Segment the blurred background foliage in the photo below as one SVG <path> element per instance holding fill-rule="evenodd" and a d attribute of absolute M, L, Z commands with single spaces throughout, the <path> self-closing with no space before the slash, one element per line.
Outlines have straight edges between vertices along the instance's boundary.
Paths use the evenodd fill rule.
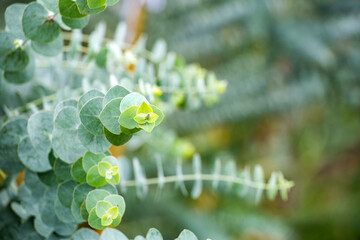
<path fill-rule="evenodd" d="M 281 170 L 287 178 L 296 182 L 287 201 L 261 202 L 257 207 L 252 200 L 242 199 L 230 192 L 225 184 L 221 186 L 221 194 L 212 192 L 209 186 L 197 200 L 192 200 L 166 187 L 161 193 L 155 190 L 143 200 L 137 200 L 134 189 L 129 188 L 126 195 L 127 209 L 120 230 L 130 236 L 145 233 L 149 227 L 157 227 L 167 239 L 172 239 L 184 228 L 189 228 L 202 239 L 277 239 L 360 239 L 360 192 L 358 186 L 360 182 L 359 160 L 360 152 L 360 66 L 360 2 L 355 0 L 325 0 L 303 1 L 269 0 L 228 0 L 224 1 L 206 0 L 149 0 L 145 1 L 125 0 L 92 19 L 85 32 L 91 32 L 99 19 L 107 21 L 107 35 L 111 37 L 118 21 L 123 19 L 128 25 L 127 42 L 134 42 L 140 33 L 147 33 L 150 48 L 158 37 L 166 40 L 169 49 L 183 56 L 187 62 L 199 62 L 201 66 L 214 71 L 219 78 L 228 80 L 228 87 L 219 104 L 209 108 L 204 107 L 196 111 L 180 110 L 167 117 L 166 125 L 174 129 L 177 133 L 167 132 L 182 137 L 175 151 L 186 152 L 194 149 L 202 155 L 210 169 L 216 157 L 235 159 L 238 166 L 261 164 L 267 176 L 274 170 Z M 144 148 L 136 151 L 136 156 L 145 157 L 150 154 Z M 11 1 L 0 1 L 1 15 Z M 159 138 L 154 134 L 147 140 L 148 144 Z M 151 162 L 146 175 L 152 176 Z M 137 148 L 135 143 L 128 148 Z M 158 151 L 166 149 L 159 146 Z"/>

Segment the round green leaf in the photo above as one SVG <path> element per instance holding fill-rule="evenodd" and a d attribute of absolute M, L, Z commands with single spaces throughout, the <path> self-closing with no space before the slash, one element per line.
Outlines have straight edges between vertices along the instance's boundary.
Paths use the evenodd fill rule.
<path fill-rule="evenodd" d="M 87 5 L 88 5 L 90 9 L 94 9 L 104 6 L 106 4 L 106 0 L 87 0 Z"/>
<path fill-rule="evenodd" d="M 84 220 L 88 220 L 89 213 L 88 212 L 86 209 L 86 201 L 85 201 L 81 204 L 80 211 L 81 216 Z"/>
<path fill-rule="evenodd" d="M 142 130 L 141 128 L 137 128 L 131 129 L 126 128 L 120 125 L 120 129 L 122 133 L 130 135 L 132 135 Z"/>
<path fill-rule="evenodd" d="M 120 105 L 120 110 L 122 114 L 126 109 L 127 109 L 133 106 L 138 106 L 138 107 L 143 103 L 141 102 L 146 102 L 148 105 L 149 103 L 143 95 L 134 92 L 129 94 L 124 97 Z"/>
<path fill-rule="evenodd" d="M 4 69 L 4 62 L 7 54 L 16 49 L 15 48 L 14 42 L 16 39 L 14 35 L 10 33 L 6 32 L 0 32 L 0 43 L 1 41 L 0 48 L 0 69 Z"/>
<path fill-rule="evenodd" d="M 71 209 L 62 205 L 59 200 L 60 199 L 56 199 L 55 201 L 55 205 L 54 207 L 55 213 L 57 217 L 61 222 L 66 223 L 75 223 L 77 222 L 72 213 L 71 214 Z"/>
<path fill-rule="evenodd" d="M 63 181 L 71 180 L 72 179 L 71 172 L 71 165 L 65 162 L 60 159 L 56 159 L 55 162 L 53 169 L 54 169 L 54 172 L 57 177 L 58 178 Z"/>
<path fill-rule="evenodd" d="M 31 171 L 27 171 L 25 172 L 24 181 L 25 185 L 29 188 L 32 194 L 35 198 L 41 198 L 47 188 L 47 186 L 43 184 L 38 180 L 40 180 L 37 174 Z"/>
<path fill-rule="evenodd" d="M 111 166 L 118 166 L 118 160 L 113 156 L 107 156 L 100 161 L 102 161 L 107 162 L 111 164 Z"/>
<path fill-rule="evenodd" d="M 78 19 L 74 19 L 63 17 L 61 18 L 64 24 L 72 29 L 81 29 L 85 27 L 88 23 L 90 18 L 88 17 L 90 16 L 86 16 L 86 17 Z"/>
<path fill-rule="evenodd" d="M 78 8 L 78 9 L 81 14 L 86 14 L 84 15 L 91 14 L 97 14 L 105 10 L 106 6 L 102 6 L 98 8 L 90 9 L 88 5 L 87 4 L 87 0 L 76 0 L 76 1 Z"/>
<path fill-rule="evenodd" d="M 155 122 L 155 126 L 157 126 L 163 121 L 164 117 L 164 115 L 162 111 L 156 106 L 151 104 L 150 106 L 152 109 L 154 113 L 158 115 L 158 117 Z"/>
<path fill-rule="evenodd" d="M 116 85 L 114 86 L 108 90 L 108 91 L 105 95 L 103 101 L 103 106 L 105 106 L 112 100 L 118 98 L 123 98 L 130 93 L 130 91 L 123 87 L 119 85 Z"/>
<path fill-rule="evenodd" d="M 98 240 L 99 238 L 98 234 L 94 231 L 90 229 L 86 228 L 81 228 L 72 235 L 71 240 Z"/>
<path fill-rule="evenodd" d="M 118 135 L 112 133 L 104 127 L 104 133 L 106 138 L 112 145 L 119 146 L 124 144 L 129 141 L 132 137 L 132 135 L 128 134 L 121 133 Z"/>
<path fill-rule="evenodd" d="M 123 112 L 122 112 L 119 118 L 119 124 L 124 127 L 128 129 L 132 129 L 140 127 L 139 126 L 139 125 L 134 119 L 134 118 L 136 115 L 137 109 L 140 107 L 136 106 L 133 106 L 128 108 Z M 122 101 L 124 101 L 123 99 Z"/>
<path fill-rule="evenodd" d="M 16 72 L 10 71 L 6 71 L 4 74 L 5 80 L 10 83 L 17 84 L 21 84 L 25 83 L 29 81 L 33 78 L 35 69 L 35 64 L 34 57 L 30 55 L 29 64 L 27 64 L 26 68 L 21 71 L 14 71 Z M 0 57 L 0 62 L 1 60 L 1 55 Z M 1 63 L 0 65 L 1 67 Z"/>
<path fill-rule="evenodd" d="M 53 132 L 52 145 L 55 153 L 64 161 L 68 163 L 73 163 L 85 153 L 86 149 L 81 143 L 77 135 L 77 129 L 80 122 L 78 114 L 76 108 L 66 106 L 57 115 L 54 122 L 54 128 Z"/>
<path fill-rule="evenodd" d="M 75 188 L 73 194 L 73 199 L 77 207 L 80 208 L 82 203 L 83 203 L 87 196 L 90 191 L 94 190 L 94 187 L 92 187 L 86 183 L 82 183 L 84 184 L 81 184 L 76 187 Z"/>
<path fill-rule="evenodd" d="M 53 128 L 53 116 L 51 112 L 49 111 L 40 111 L 36 113 L 32 115 L 31 115 L 28 121 L 27 130 L 29 134 L 30 140 L 32 144 L 37 151 L 37 152 L 46 154 L 47 155 L 50 153 L 51 149 L 51 140 L 50 142 L 51 135 Z"/>
<path fill-rule="evenodd" d="M 58 24 L 53 20 L 49 19 L 48 13 L 46 9 L 41 5 L 37 3 L 30 3 L 25 9 L 23 15 L 22 21 L 22 25 L 25 36 L 29 38 L 34 41 L 43 43 L 50 42 L 54 40 L 59 36 L 60 32 L 60 28 Z"/>
<path fill-rule="evenodd" d="M 71 206 L 71 212 L 73 216 L 76 221 L 77 222 L 79 223 L 84 222 L 85 219 L 83 219 L 80 213 L 80 207 L 77 206 L 74 200 L 73 199 Z"/>
<path fill-rule="evenodd" d="M 50 57 L 55 56 L 61 53 L 63 48 L 63 40 L 61 34 L 56 38 L 56 39 L 50 42 L 46 43 L 35 42 L 33 41 L 31 42 L 31 46 L 34 51 L 45 56 L 46 56 Z"/>
<path fill-rule="evenodd" d="M 119 225 L 121 221 L 122 217 L 120 214 L 114 219 L 113 220 L 113 221 L 111 225 L 113 227 L 115 227 Z"/>
<path fill-rule="evenodd" d="M 118 0 L 107 0 L 106 5 L 109 6 L 113 6 L 114 5 L 118 2 L 120 1 Z"/>
<path fill-rule="evenodd" d="M 77 182 L 82 183 L 86 182 L 86 173 L 83 168 L 82 166 L 82 162 L 83 158 L 81 156 L 76 162 L 72 164 L 71 170 L 71 174 L 72 176 Z"/>
<path fill-rule="evenodd" d="M 39 178 L 41 182 L 48 186 L 54 186 L 58 184 L 57 178 L 56 175 L 55 175 L 53 170 L 49 170 L 51 171 L 47 171 L 42 173 L 38 173 Z"/>
<path fill-rule="evenodd" d="M 152 228 L 147 232 L 146 239 L 147 240 L 163 240 L 163 238 L 161 234 L 157 229 L 153 228 Z"/>
<path fill-rule="evenodd" d="M 96 136 L 91 133 L 81 124 L 80 125 L 78 131 L 78 135 L 79 139 L 83 146 L 87 148 L 90 151 L 94 153 L 102 153 L 106 151 L 110 146 L 111 145 L 104 135 L 98 136 Z"/>
<path fill-rule="evenodd" d="M 118 207 L 119 214 L 122 216 L 123 216 L 125 211 L 126 205 L 123 197 L 119 195 L 113 194 L 110 195 L 104 198 L 104 201 L 110 202 L 112 205 Z"/>
<path fill-rule="evenodd" d="M 104 95 L 104 93 L 100 92 L 102 91 L 95 89 L 91 89 L 93 90 L 88 91 L 81 96 L 78 102 L 78 110 L 82 110 L 81 109 L 86 102 L 95 97 L 103 97 Z"/>
<path fill-rule="evenodd" d="M 104 177 L 107 171 L 111 169 L 112 165 L 108 162 L 102 161 L 100 162 L 99 162 L 98 166 L 99 174 Z"/>
<path fill-rule="evenodd" d="M 108 226 L 102 226 L 101 223 L 101 218 L 97 217 L 95 208 L 93 208 L 90 212 L 89 214 L 88 221 L 89 224 L 92 228 L 100 230 L 100 229 L 104 229 Z"/>
<path fill-rule="evenodd" d="M 120 110 L 120 104 L 122 100 L 122 98 L 116 98 L 109 101 L 102 110 L 99 117 L 101 122 L 107 130 L 114 134 L 115 134 L 119 135 L 121 131 L 120 130 L 120 126 L 118 121 L 121 113 Z"/>
<path fill-rule="evenodd" d="M 13 72 L 18 72 L 24 70 L 29 63 L 29 58 L 28 54 L 25 50 L 18 48 L 17 48 L 7 53 L 5 56 L 3 69 L 6 71 Z"/>
<path fill-rule="evenodd" d="M 16 3 L 11 5 L 6 9 L 5 14 L 6 27 L 16 38 L 20 39 L 25 40 L 25 37 L 22 28 L 22 17 L 24 10 L 27 5 L 23 4 Z"/>
<path fill-rule="evenodd" d="M 58 219 L 54 211 L 55 202 L 56 198 L 56 190 L 57 188 L 55 186 L 50 188 L 45 192 L 45 194 L 41 200 L 39 205 L 40 207 L 40 213 L 42 221 L 48 225 L 48 226 L 56 228 L 59 225 L 61 225 L 61 223 Z"/>
<path fill-rule="evenodd" d="M 42 221 L 40 216 L 36 216 L 34 222 L 34 227 L 37 232 L 42 236 L 47 238 L 48 237 L 50 236 L 54 229 L 46 224 Z"/>
<path fill-rule="evenodd" d="M 29 137 L 24 137 L 20 142 L 18 148 L 18 153 L 20 160 L 24 165 L 24 166 L 33 171 L 38 172 L 43 172 L 47 171 L 51 169 L 51 166 L 48 159 L 48 154 L 42 152 L 38 152 L 34 147 L 31 142 Z"/>
<path fill-rule="evenodd" d="M 98 187 L 100 187 L 106 184 L 108 182 L 105 179 L 105 177 L 102 177 L 99 173 L 97 164 L 96 166 L 91 167 L 87 173 L 87 175 L 86 179 L 87 183 L 91 186 Z"/>
<path fill-rule="evenodd" d="M 109 209 L 113 207 L 112 204 L 106 201 L 102 200 L 101 200 L 97 202 L 95 209 L 96 209 L 96 213 L 99 218 L 103 217 L 105 215 Z"/>
<path fill-rule="evenodd" d="M 80 13 L 76 3 L 76 1 L 68 0 L 59 0 L 59 10 L 61 15 L 66 18 L 74 19 L 78 19 L 86 17 L 87 14 L 82 14 Z"/>
<path fill-rule="evenodd" d="M 69 106 L 67 107 L 72 107 L 77 108 L 77 101 L 74 99 L 69 99 L 61 101 L 56 105 L 53 116 L 55 120 L 58 114 L 63 108 Z"/>
<path fill-rule="evenodd" d="M 57 197 L 62 205 L 67 208 L 70 208 L 73 198 L 73 193 L 74 189 L 77 185 L 78 184 L 74 181 L 71 180 L 64 182 L 57 186 Z"/>
<path fill-rule="evenodd" d="M 96 205 L 98 201 L 103 200 L 105 200 L 103 199 L 111 194 L 108 191 L 99 189 L 96 189 L 89 192 L 86 198 L 86 208 L 89 213 L 90 213 L 91 209 L 95 208 Z"/>
<path fill-rule="evenodd" d="M 102 105 L 103 97 L 95 97 L 90 100 L 84 105 L 83 106 L 80 111 L 80 119 L 85 128 L 90 132 L 95 135 L 100 136 L 104 134 L 103 131 L 103 126 L 99 118 L 99 116 L 102 110 Z"/>
<path fill-rule="evenodd" d="M 101 154 L 97 154 L 87 151 L 84 156 L 83 159 L 83 168 L 85 172 L 88 172 L 90 168 L 98 164 L 102 159 L 106 157 L 107 156 L 103 153 Z"/>
<path fill-rule="evenodd" d="M 23 165 L 22 165 L 18 156 L 18 145 L 20 141 L 27 133 L 26 128 L 27 124 L 27 120 L 24 118 L 16 118 L 10 120 L 3 124 L 0 130 L 0 168 L 4 171 L 9 174 L 13 174 L 18 172 L 23 169 Z"/>

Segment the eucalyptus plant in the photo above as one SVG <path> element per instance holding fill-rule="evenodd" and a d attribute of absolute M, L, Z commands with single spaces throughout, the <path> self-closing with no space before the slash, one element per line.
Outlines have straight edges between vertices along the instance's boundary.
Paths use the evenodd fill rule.
<path fill-rule="evenodd" d="M 89 50 L 82 52 L 81 32 L 74 30 L 70 36 L 61 30 L 82 28 L 87 24 L 90 15 L 99 13 L 117 2 L 113 0 L 39 0 L 28 4 L 13 4 L 6 11 L 6 30 L 0 33 L 0 80 L 11 95 L 15 86 L 33 89 L 39 84 L 43 92 L 35 99 L 25 91 L 22 103 L 8 109 L 9 101 L 2 102 L 0 141 L 1 213 L 13 222 L 4 221 L 0 228 L 2 233 L 10 239 L 129 239 L 115 228 L 120 224 L 126 208 L 124 199 L 119 193 L 125 194 L 124 188 L 136 186 L 139 198 L 146 196 L 148 185 L 157 184 L 161 189 L 165 183 L 175 182 L 182 192 L 187 194 L 184 181 L 193 181 L 194 185 L 191 195 L 194 199 L 201 194 L 203 181 L 213 181 L 213 188 L 217 188 L 220 181 L 235 186 L 239 195 L 246 195 L 249 189 L 256 190 L 256 201 L 259 201 L 265 189 L 270 200 L 274 199 L 279 190 L 283 199 L 287 199 L 287 193 L 294 183 L 286 180 L 280 172 L 274 172 L 266 184 L 262 167 L 255 166 L 252 178 L 249 168 L 238 172 L 234 163 L 225 165 L 225 172 L 220 169 L 221 163 L 217 159 L 213 173 L 203 174 L 200 155 L 193 155 L 193 174 L 183 174 L 181 160 L 177 161 L 175 176 L 166 176 L 159 160 L 157 165 L 158 177 L 148 179 L 137 157 L 132 160 L 135 180 L 129 179 L 123 173 L 125 168 L 122 161 L 110 154 L 109 147 L 124 145 L 133 137 L 152 133 L 164 120 L 163 108 L 169 114 L 176 108 L 197 109 L 203 102 L 207 105 L 215 104 L 226 88 L 226 82 L 195 64 L 189 65 L 180 57 L 166 50 L 166 44 L 160 39 L 151 52 L 145 49 L 145 36 L 129 48 L 122 41 L 126 27 L 121 23 L 115 34 L 115 40 L 107 39 L 103 45 L 104 26 L 100 24 L 89 38 Z M 162 239 L 160 232 L 151 228 L 145 238 L 138 235 L 135 239 L 157 240 Z M 196 240 L 196 236 L 187 229 L 179 235 L 178 240 Z M 61 68 L 62 85 L 54 79 L 60 76 L 50 70 L 56 67 Z M 92 230 L 80 226 L 87 226 L 96 230 L 104 230 L 100 236 Z M 68 46 L 64 46 L 64 37 L 71 41 Z M 75 81 L 81 77 L 81 84 Z M 100 76 L 101 82 L 94 78 Z M 42 74 L 47 67 L 47 74 Z"/>

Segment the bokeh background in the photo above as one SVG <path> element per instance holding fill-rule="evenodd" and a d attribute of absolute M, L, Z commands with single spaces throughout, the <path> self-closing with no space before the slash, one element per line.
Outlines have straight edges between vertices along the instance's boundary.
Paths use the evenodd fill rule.
<path fill-rule="evenodd" d="M 107 22 L 107 35 L 111 38 L 118 21 L 125 21 L 128 27 L 127 40 L 131 44 L 143 33 L 147 34 L 149 48 L 160 37 L 168 43 L 168 49 L 181 55 L 189 62 L 197 62 L 203 67 L 214 71 L 218 77 L 228 81 L 227 90 L 218 104 L 209 108 L 203 107 L 195 112 L 178 110 L 167 118 L 166 124 L 175 130 L 176 135 L 195 148 L 211 166 L 215 157 L 230 158 L 235 160 L 239 168 L 261 164 L 267 176 L 274 170 L 281 170 L 287 178 L 296 182 L 287 201 L 278 200 L 271 202 L 265 200 L 256 206 L 251 199 L 240 198 L 222 184 L 222 191 L 214 193 L 210 187 L 205 189 L 199 199 L 193 200 L 182 195 L 170 185 L 160 193 L 154 189 L 144 200 L 137 199 L 135 192 L 129 189 L 126 199 L 128 204 L 127 213 L 119 229 L 129 236 L 146 233 L 148 228 L 157 227 L 167 239 L 173 239 L 183 228 L 189 228 L 202 239 L 208 237 L 214 240 L 241 239 L 249 240 L 284 239 L 360 239 L 360 44 L 360 2 L 356 0 L 317 0 L 307 1 L 269 0 L 142 0 L 125 0 L 94 17 L 84 31 L 91 32 L 100 20 Z M 0 0 L 0 29 L 4 27 L 3 13 L 6 7 L 15 1 Z"/>

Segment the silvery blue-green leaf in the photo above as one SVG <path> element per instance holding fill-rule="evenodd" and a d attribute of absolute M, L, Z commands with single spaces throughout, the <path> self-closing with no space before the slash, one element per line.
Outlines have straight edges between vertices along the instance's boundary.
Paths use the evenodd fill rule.
<path fill-rule="evenodd" d="M 0 32 L 0 42 L 2 43 L 0 46 L 0 69 L 4 69 L 5 62 L 4 64 L 4 62 L 6 58 L 6 55 L 15 49 L 14 40 L 15 42 L 16 38 L 12 33 L 6 32 Z"/>
<path fill-rule="evenodd" d="M 67 100 L 60 101 L 56 106 L 54 110 L 53 117 L 53 119 L 57 119 L 56 118 L 58 114 L 63 108 L 69 106 L 67 107 L 72 107 L 77 108 L 77 101 L 74 99 L 65 99 Z"/>
<path fill-rule="evenodd" d="M 195 235 L 195 234 L 190 231 L 185 229 L 185 230 L 182 231 L 177 239 L 178 240 L 198 240 L 198 239 Z"/>
<path fill-rule="evenodd" d="M 80 118 L 81 122 L 88 131 L 95 135 L 100 136 L 104 134 L 103 131 L 103 125 L 100 120 L 99 116 L 102 110 L 102 107 L 103 97 L 96 97 L 89 100 L 89 101 L 84 104 L 80 111 Z"/>
<path fill-rule="evenodd" d="M 61 204 L 58 198 L 55 201 L 55 203 L 54 210 L 57 217 L 61 222 L 66 223 L 71 223 L 76 224 L 77 222 L 75 218 L 74 217 L 71 212 L 71 208 L 70 207 L 66 207 Z"/>
<path fill-rule="evenodd" d="M 105 153 L 97 154 L 87 151 L 84 155 L 82 165 L 83 163 L 83 168 L 85 172 L 88 172 L 90 168 L 98 164 L 102 159 L 106 157 Z"/>
<path fill-rule="evenodd" d="M 260 165 L 256 165 L 254 169 L 254 182 L 258 183 L 259 185 L 260 186 L 256 189 L 256 193 L 255 202 L 258 203 L 260 202 L 263 190 L 264 180 L 264 173 L 262 167 Z"/>
<path fill-rule="evenodd" d="M 152 228 L 147 232 L 146 239 L 147 240 L 163 240 L 163 238 L 161 234 L 157 229 L 153 228 Z"/>
<path fill-rule="evenodd" d="M 63 181 L 71 180 L 72 179 L 71 172 L 71 165 L 65 162 L 60 159 L 56 159 L 53 168 L 54 172 L 57 178 Z"/>
<path fill-rule="evenodd" d="M 250 171 L 248 167 L 245 167 L 245 169 L 239 173 L 239 174 L 238 178 L 242 180 L 245 183 L 243 184 L 238 185 L 237 190 L 238 195 L 242 197 L 243 197 L 248 193 L 249 189 L 248 183 L 252 181 L 251 180 Z"/>
<path fill-rule="evenodd" d="M 99 117 L 101 122 L 107 130 L 114 134 L 119 135 L 121 131 L 120 130 L 120 126 L 118 120 L 120 116 L 121 112 L 120 111 L 120 102 L 121 102 L 123 98 L 119 97 L 121 98 L 116 98 L 109 101 L 104 107 L 101 112 Z"/>
<path fill-rule="evenodd" d="M 84 154 L 86 150 L 78 138 L 77 133 L 77 129 L 80 123 L 80 121 L 77 109 L 73 107 L 67 106 L 62 109 L 57 115 L 54 122 L 54 128 L 53 133 L 52 144 L 55 154 L 59 156 L 62 160 L 68 163 L 73 163 Z"/>
<path fill-rule="evenodd" d="M 103 106 L 105 106 L 112 100 L 118 98 L 123 98 L 130 93 L 130 91 L 123 87 L 119 85 L 116 85 L 114 86 L 108 90 L 109 91 L 105 94 L 103 102 Z"/>
<path fill-rule="evenodd" d="M 235 179 L 237 174 L 237 170 L 235 162 L 232 160 L 230 160 L 226 162 L 224 168 L 224 173 L 226 176 L 230 176 L 234 178 Z M 233 185 L 230 181 L 228 184 L 227 182 L 227 190 L 229 191 Z"/>
<path fill-rule="evenodd" d="M 108 228 L 101 232 L 100 240 L 129 240 L 123 233 L 116 229 L 110 228 Z M 86 239 L 84 240 L 88 240 L 90 239 Z"/>
<path fill-rule="evenodd" d="M 77 185 L 75 181 L 71 180 L 66 181 L 58 185 L 57 190 L 57 198 L 62 205 L 67 208 L 70 208 L 73 198 L 73 193 L 74 189 Z"/>
<path fill-rule="evenodd" d="M 87 194 L 86 201 L 86 208 L 89 213 L 96 205 L 97 201 L 101 200 L 105 200 L 103 199 L 111 194 L 108 191 L 99 189 L 96 189 L 91 191 Z"/>
<path fill-rule="evenodd" d="M 17 48 L 6 54 L 4 61 L 3 69 L 8 72 L 19 72 L 24 70 L 29 63 L 29 56 L 27 51 L 23 49 L 19 48 Z"/>
<path fill-rule="evenodd" d="M 276 198 L 277 190 L 277 181 L 278 177 L 277 172 L 272 172 L 272 173 L 268 181 L 267 187 L 268 185 L 268 187 L 266 191 L 268 199 L 270 200 L 274 200 Z"/>
<path fill-rule="evenodd" d="M 13 174 L 18 172 L 23 169 L 23 165 L 22 165 L 18 156 L 18 145 L 20 141 L 27 133 L 26 127 L 27 125 L 27 118 L 16 118 L 8 121 L 4 123 L 0 130 L 0 168 L 4 171 L 9 174 Z"/>
<path fill-rule="evenodd" d="M 39 200 L 43 195 L 45 191 L 48 187 L 41 182 L 37 174 L 29 170 L 28 169 L 25 173 L 24 179 L 24 183 L 30 190 L 33 197 L 35 199 Z"/>
<path fill-rule="evenodd" d="M 100 175 L 98 165 L 95 165 L 88 170 L 86 178 L 86 182 L 91 186 L 95 187 L 99 187 L 103 186 L 107 184 L 105 177 Z"/>
<path fill-rule="evenodd" d="M 111 194 L 118 194 L 118 192 L 115 186 L 110 184 L 107 184 L 103 186 L 96 189 L 100 189 L 105 190 Z"/>
<path fill-rule="evenodd" d="M 33 41 L 31 42 L 31 46 L 34 51 L 42 55 L 50 57 L 55 56 L 56 56 L 62 52 L 63 46 L 63 41 L 62 36 L 60 33 L 59 36 L 54 40 L 50 42 L 46 43 L 41 43 Z"/>
<path fill-rule="evenodd" d="M 39 178 L 41 182 L 48 186 L 52 186 L 57 185 L 57 180 L 58 180 L 56 176 L 53 171 L 54 170 L 51 170 L 46 172 L 40 173 L 38 173 Z"/>
<path fill-rule="evenodd" d="M 78 8 L 78 9 L 81 14 L 86 14 L 84 15 L 91 14 L 97 14 L 105 10 L 106 6 L 102 6 L 98 8 L 92 8 L 94 9 L 89 8 L 88 3 L 87 5 L 87 0 L 76 0 L 76 1 Z"/>
<path fill-rule="evenodd" d="M 51 149 L 51 140 L 50 142 L 51 135 L 53 128 L 53 115 L 51 112 L 47 111 L 40 111 L 36 113 L 32 115 L 31 115 L 28 121 L 27 129 L 31 143 L 36 150 L 37 152 L 46 154 L 47 155 L 50 153 Z"/>
<path fill-rule="evenodd" d="M 89 40 L 89 48 L 90 52 L 92 52 L 96 53 L 100 51 L 105 35 L 106 29 L 106 24 L 105 22 L 102 22 L 98 23 L 94 30 L 91 34 Z"/>
<path fill-rule="evenodd" d="M 142 236 L 139 235 L 135 237 L 134 240 L 147 240 Z"/>
<path fill-rule="evenodd" d="M 29 217 L 29 214 L 24 207 L 20 204 L 16 202 L 12 202 L 10 205 L 12 210 L 22 219 L 25 220 Z"/>
<path fill-rule="evenodd" d="M 129 94 L 124 97 L 120 104 L 120 110 L 122 114 L 127 108 L 134 106 L 139 106 L 144 102 L 145 102 L 149 105 L 150 104 L 143 95 L 134 92 Z"/>
<path fill-rule="evenodd" d="M 71 212 L 73 216 L 77 223 L 80 223 L 85 221 L 82 217 L 80 211 L 80 207 L 77 206 L 74 200 L 73 199 L 71 206 Z"/>
<path fill-rule="evenodd" d="M 201 169 L 201 160 L 199 155 L 197 154 L 195 154 L 193 158 L 193 165 L 194 173 L 196 177 L 194 178 L 196 179 L 193 186 L 191 193 L 191 197 L 195 199 L 196 198 L 198 198 L 201 194 L 202 190 Z"/>
<path fill-rule="evenodd" d="M 91 99 L 95 97 L 104 97 L 104 93 L 97 89 L 92 89 L 92 90 L 85 92 L 80 98 L 78 102 L 78 110 L 80 111 L 84 104 Z"/>
<path fill-rule="evenodd" d="M 40 206 L 40 210 L 41 220 L 49 226 L 55 228 L 53 229 L 57 228 L 57 226 L 62 224 L 57 217 L 54 211 L 55 202 L 56 198 L 56 186 L 49 188 L 45 193 L 45 194 L 42 198 L 39 205 Z"/>
<path fill-rule="evenodd" d="M 88 228 L 82 228 L 77 231 L 71 236 L 71 240 L 98 240 L 99 238 L 98 234 L 94 231 Z"/>
<path fill-rule="evenodd" d="M 180 158 L 177 160 L 176 171 L 176 176 L 177 180 L 176 181 L 176 185 L 175 185 L 178 189 L 179 187 L 181 191 L 184 196 L 187 196 L 188 192 L 184 183 L 184 181 L 182 169 L 182 162 Z"/>
<path fill-rule="evenodd" d="M 146 177 L 144 171 L 141 166 L 139 160 L 136 158 L 133 159 L 133 164 L 134 172 L 136 183 L 136 188 L 137 196 L 140 198 L 144 198 L 146 195 L 148 191 L 148 186 L 146 182 Z"/>
<path fill-rule="evenodd" d="M 59 36 L 60 32 L 60 28 L 58 24 L 54 21 L 49 19 L 48 13 L 45 8 L 41 5 L 37 3 L 31 3 L 25 8 L 22 19 L 22 25 L 25 36 L 31 39 L 31 40 L 44 43 L 53 41 Z"/>
<path fill-rule="evenodd" d="M 105 135 L 98 136 L 94 135 L 90 132 L 81 124 L 80 125 L 78 129 L 78 137 L 83 146 L 93 153 L 102 153 L 106 151 L 110 146 L 111 145 L 110 143 L 105 136 Z"/>
<path fill-rule="evenodd" d="M 164 59 L 166 55 L 167 49 L 166 43 L 164 39 L 158 39 L 155 43 L 151 52 L 151 59 L 155 62 L 159 62 Z"/>
<path fill-rule="evenodd" d="M 37 232 L 42 236 L 46 238 L 49 237 L 54 230 L 55 229 L 49 226 L 43 222 L 40 216 L 36 216 L 34 222 L 34 227 Z"/>
<path fill-rule="evenodd" d="M 101 218 L 99 218 L 96 214 L 95 208 L 94 208 L 89 212 L 88 223 L 90 226 L 91 227 L 95 229 L 102 230 L 100 229 L 104 229 L 108 226 L 103 226 L 101 223 Z"/>
<path fill-rule="evenodd" d="M 121 218 L 124 214 L 126 206 L 124 199 L 122 196 L 116 194 L 112 194 L 104 198 L 104 201 L 106 201 L 112 204 L 112 206 L 114 206 L 118 207 L 118 211 L 121 216 Z"/>
<path fill-rule="evenodd" d="M 83 203 L 86 198 L 88 193 L 93 190 L 94 190 L 94 187 L 92 187 L 86 183 L 82 183 L 84 184 L 81 184 L 76 187 L 75 188 L 73 194 L 73 198 L 75 205 L 79 208 L 80 208 L 82 203 Z"/>
<path fill-rule="evenodd" d="M 219 176 L 221 172 L 221 163 L 220 159 L 217 158 L 215 161 L 213 176 L 214 176 L 214 181 L 213 179 L 212 185 L 213 191 L 216 191 L 218 187 L 219 183 Z"/>
<path fill-rule="evenodd" d="M 57 225 L 56 225 L 54 229 L 55 229 L 55 233 L 62 236 L 69 237 L 77 228 L 77 224 L 71 223 L 63 223 L 59 221 L 61 223 Z"/>
<path fill-rule="evenodd" d="M 13 34 L 16 38 L 20 39 L 25 40 L 25 37 L 22 28 L 22 17 L 26 4 L 22 4 L 16 3 L 11 5 L 6 9 L 5 13 L 6 29 Z"/>
<path fill-rule="evenodd" d="M 32 144 L 29 137 L 24 137 L 20 142 L 18 148 L 19 156 L 20 160 L 24 165 L 24 166 L 33 171 L 39 172 L 43 172 L 47 171 L 51 169 L 51 166 L 48 159 L 48 154 L 41 152 L 42 153 L 37 152 L 37 151 Z"/>

